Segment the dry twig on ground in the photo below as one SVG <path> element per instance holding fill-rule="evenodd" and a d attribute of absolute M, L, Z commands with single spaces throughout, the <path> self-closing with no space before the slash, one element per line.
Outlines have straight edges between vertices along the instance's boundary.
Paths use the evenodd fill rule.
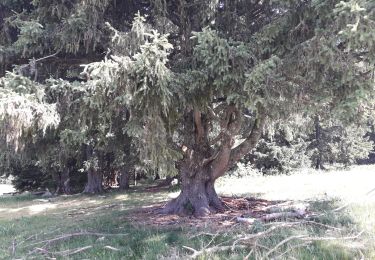
<path fill-rule="evenodd" d="M 82 236 L 120 236 L 129 235 L 125 233 L 123 234 L 114 234 L 104 233 L 86 232 L 77 232 L 79 233 L 64 234 L 60 236 L 50 239 L 48 239 L 36 242 L 28 245 L 28 246 L 32 246 L 45 243 L 46 244 L 44 247 L 58 241 L 65 240 L 75 237 Z"/>
<path fill-rule="evenodd" d="M 363 230 L 357 234 L 352 236 L 340 237 L 312 237 L 305 234 L 298 235 L 294 235 L 287 237 L 278 243 L 272 248 L 268 248 L 258 244 L 258 240 L 272 234 L 276 230 L 282 228 L 290 227 L 303 224 L 312 224 L 324 227 L 328 229 L 341 230 L 337 228 L 312 221 L 302 221 L 298 222 L 284 222 L 272 225 L 271 227 L 264 231 L 253 234 L 240 235 L 236 237 L 231 240 L 223 242 L 228 245 L 222 245 L 223 243 L 211 247 L 208 247 L 212 242 L 214 238 L 203 249 L 199 250 L 190 247 L 184 246 L 184 248 L 189 250 L 194 253 L 188 257 L 194 259 L 203 254 L 207 253 L 207 254 L 225 251 L 234 251 L 237 249 L 251 248 L 249 254 L 243 259 L 247 259 L 255 252 L 256 254 L 256 248 L 263 249 L 267 250 L 263 257 L 267 258 L 278 251 L 284 245 L 293 240 L 301 241 L 301 243 L 290 247 L 285 251 L 279 255 L 279 257 L 294 249 L 302 247 L 310 244 L 315 241 L 347 240 L 354 240 L 361 236 L 364 232 Z"/>

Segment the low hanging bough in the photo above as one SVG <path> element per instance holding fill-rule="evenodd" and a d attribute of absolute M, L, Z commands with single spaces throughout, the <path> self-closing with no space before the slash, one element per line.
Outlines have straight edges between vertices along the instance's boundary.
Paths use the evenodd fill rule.
<path fill-rule="evenodd" d="M 22 136 L 25 132 L 31 132 L 36 133 L 41 130 L 44 133 L 48 127 L 56 127 L 60 121 L 59 115 L 56 109 L 56 105 L 47 103 L 44 96 L 45 94 L 45 86 L 29 79 L 29 78 L 19 74 L 11 72 L 7 72 L 6 76 L 0 79 L 0 138 L 4 140 L 8 144 L 6 145 L 14 146 L 15 149 L 22 148 L 22 144 L 21 140 Z"/>

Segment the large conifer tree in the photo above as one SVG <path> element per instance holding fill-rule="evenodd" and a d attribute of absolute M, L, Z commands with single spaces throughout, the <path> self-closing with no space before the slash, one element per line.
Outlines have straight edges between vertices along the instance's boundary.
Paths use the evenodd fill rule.
<path fill-rule="evenodd" d="M 375 17 L 374 2 L 369 0 L 348 1 L 320 0 L 278 0 L 274 1 L 248 0 L 114 1 L 48 1 L 33 1 L 1 1 L 2 67 L 9 70 L 12 64 L 28 63 L 16 69 L 18 73 L 42 83 L 49 76 L 73 80 L 77 77 L 79 64 L 86 64 L 79 84 L 83 89 L 82 105 L 76 130 L 85 129 L 85 143 L 88 147 L 87 172 L 92 175 L 98 154 L 110 139 L 123 140 L 118 129 L 123 129 L 138 152 L 136 153 L 145 164 L 165 174 L 179 173 L 181 180 L 181 194 L 164 208 L 164 213 L 184 213 L 190 208 L 197 217 L 224 208 L 214 189 L 214 182 L 255 147 L 265 126 L 271 121 L 281 118 L 285 119 L 300 111 L 314 115 L 322 111 L 328 111 L 344 121 L 350 121 L 360 112 L 366 111 L 372 98 L 375 51 Z M 2 112 L 4 121 L 10 114 Z M 134 13 L 140 12 L 132 24 Z"/>

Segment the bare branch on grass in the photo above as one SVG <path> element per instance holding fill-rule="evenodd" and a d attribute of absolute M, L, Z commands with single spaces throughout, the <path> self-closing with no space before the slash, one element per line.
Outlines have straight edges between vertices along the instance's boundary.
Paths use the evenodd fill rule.
<path fill-rule="evenodd" d="M 49 245 L 58 241 L 70 239 L 74 237 L 85 236 L 101 236 L 99 237 L 106 236 L 122 236 L 129 235 L 126 233 L 114 234 L 104 233 L 86 232 L 81 232 L 77 233 L 66 234 L 50 239 L 39 241 L 28 245 L 28 246 L 32 246 L 45 243 L 47 245 L 43 246 Z"/>
<path fill-rule="evenodd" d="M 290 246 L 287 250 L 280 254 L 275 257 L 275 259 L 281 259 L 282 256 L 290 252 L 290 251 L 294 251 L 292 250 L 303 247 L 308 245 L 312 243 L 310 241 L 306 241 L 308 242 L 301 243 L 294 246 Z"/>
<path fill-rule="evenodd" d="M 268 258 L 272 254 L 276 252 L 280 247 L 286 244 L 292 240 L 303 241 L 296 246 L 292 246 L 285 251 L 281 255 L 277 256 L 280 257 L 290 251 L 310 244 L 315 241 L 349 240 L 354 240 L 361 236 L 364 232 L 363 230 L 357 234 L 352 236 L 340 237 L 311 237 L 307 235 L 296 235 L 290 236 L 284 239 L 277 244 L 271 249 L 257 244 L 258 239 L 266 237 L 277 229 L 285 227 L 289 227 L 297 225 L 306 224 L 312 224 L 322 226 L 331 229 L 339 229 L 334 227 L 322 224 L 312 221 L 303 221 L 301 222 L 291 222 L 293 223 L 283 222 L 282 224 L 274 225 L 264 231 L 253 234 L 245 235 L 246 236 L 241 235 L 234 239 L 231 245 L 227 245 L 221 246 L 223 243 L 214 246 L 209 248 L 208 247 L 212 242 L 215 237 L 214 235 L 212 239 L 209 244 L 201 250 L 197 250 L 190 247 L 184 246 L 184 248 L 189 250 L 194 253 L 189 257 L 194 259 L 201 255 L 205 253 L 212 253 L 226 251 L 233 251 L 237 249 L 242 249 L 251 247 L 251 249 L 247 256 L 243 259 L 248 259 L 253 253 L 257 253 L 255 248 L 262 248 L 267 250 L 267 252 L 264 256 L 264 258 Z M 230 241 L 226 241 L 225 243 L 230 243 Z"/>
<path fill-rule="evenodd" d="M 356 235 L 352 236 L 340 237 L 312 237 L 300 238 L 301 240 L 308 241 L 323 241 L 340 240 L 353 240 L 358 238 L 366 231 L 361 231 Z"/>
<path fill-rule="evenodd" d="M 300 239 L 305 237 L 308 235 L 295 235 L 297 236 L 292 236 L 288 237 L 280 242 L 273 248 L 266 253 L 265 258 L 266 258 L 274 252 L 280 247 L 290 241 L 296 239 Z"/>
<path fill-rule="evenodd" d="M 189 239 L 195 238 L 199 236 L 215 236 L 218 234 L 214 234 L 205 232 L 200 232 L 202 233 L 199 233 L 195 235 L 190 236 Z"/>
<path fill-rule="evenodd" d="M 120 249 L 110 246 L 104 246 L 104 248 L 114 251 L 120 251 Z"/>
<path fill-rule="evenodd" d="M 216 246 L 209 248 L 204 249 L 199 251 L 192 248 L 191 247 L 183 246 L 183 248 L 187 249 L 193 252 L 193 254 L 189 257 L 192 259 L 194 259 L 201 255 L 206 253 L 210 254 L 212 253 L 228 251 L 232 251 L 232 246 Z M 234 248 L 236 249 L 243 249 L 247 247 L 243 245 L 239 245 Z"/>
<path fill-rule="evenodd" d="M 310 224 L 318 226 L 327 228 L 328 229 L 336 230 L 341 231 L 342 229 L 329 225 L 324 224 L 314 221 L 307 220 L 303 220 L 303 221 L 297 223 L 306 224 Z"/>
<path fill-rule="evenodd" d="M 34 252 L 39 252 L 43 254 L 54 256 L 62 256 L 64 257 L 79 253 L 84 251 L 88 249 L 91 249 L 93 246 L 90 245 L 88 246 L 72 249 L 66 250 L 58 252 L 56 252 L 48 251 L 47 249 L 43 248 L 35 248 Z"/>

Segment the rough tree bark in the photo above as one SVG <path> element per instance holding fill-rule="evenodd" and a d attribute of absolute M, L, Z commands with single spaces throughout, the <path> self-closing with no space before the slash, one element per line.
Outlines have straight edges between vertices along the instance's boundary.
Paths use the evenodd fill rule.
<path fill-rule="evenodd" d="M 83 193 L 89 193 L 94 194 L 103 192 L 103 188 L 102 184 L 103 178 L 102 174 L 98 171 L 94 169 L 90 168 L 88 171 L 88 177 L 86 185 L 84 190 Z"/>
<path fill-rule="evenodd" d="M 129 188 L 129 182 L 130 178 L 129 171 L 127 169 L 123 169 L 120 176 L 119 177 L 119 186 L 120 190 L 128 190 Z"/>
<path fill-rule="evenodd" d="M 88 170 L 87 171 L 87 182 L 84 190 L 83 193 L 89 193 L 94 194 L 103 192 L 103 175 L 99 170 L 94 167 L 96 166 L 90 166 Z M 95 155 L 93 147 L 89 145 L 85 148 L 86 150 L 86 159 L 94 158 L 92 157 L 95 156 Z M 99 162 L 98 163 L 100 166 L 102 161 L 98 157 Z"/>
<path fill-rule="evenodd" d="M 65 169 L 64 171 L 60 173 L 57 177 L 57 188 L 55 193 L 58 194 L 70 194 L 72 193 L 70 185 L 69 169 Z"/>
<path fill-rule="evenodd" d="M 232 166 L 247 153 L 251 151 L 255 146 L 261 135 L 262 130 L 264 126 L 266 116 L 262 109 L 258 109 L 258 116 L 252 128 L 251 132 L 243 143 L 233 149 L 234 137 L 239 131 L 241 120 L 240 112 L 233 106 L 228 106 L 227 113 L 221 125 L 222 130 L 220 134 L 220 144 L 218 149 L 214 150 L 208 141 L 208 130 L 209 123 L 207 118 L 203 118 L 202 114 L 198 111 L 194 110 L 194 143 L 190 148 L 184 147 L 185 152 L 183 161 L 180 168 L 181 187 L 181 191 L 178 197 L 169 202 L 161 211 L 166 214 L 180 214 L 178 215 L 193 214 L 197 217 L 202 217 L 218 211 L 222 211 L 225 207 L 215 190 L 215 181 L 226 173 L 228 168 Z"/>
<path fill-rule="evenodd" d="M 315 132 L 316 145 L 318 153 L 317 156 L 315 164 L 315 168 L 319 170 L 320 169 L 324 170 L 325 169 L 323 165 L 322 154 L 323 150 L 322 152 L 321 134 L 321 129 L 320 120 L 318 115 L 316 115 L 314 120 Z"/>

